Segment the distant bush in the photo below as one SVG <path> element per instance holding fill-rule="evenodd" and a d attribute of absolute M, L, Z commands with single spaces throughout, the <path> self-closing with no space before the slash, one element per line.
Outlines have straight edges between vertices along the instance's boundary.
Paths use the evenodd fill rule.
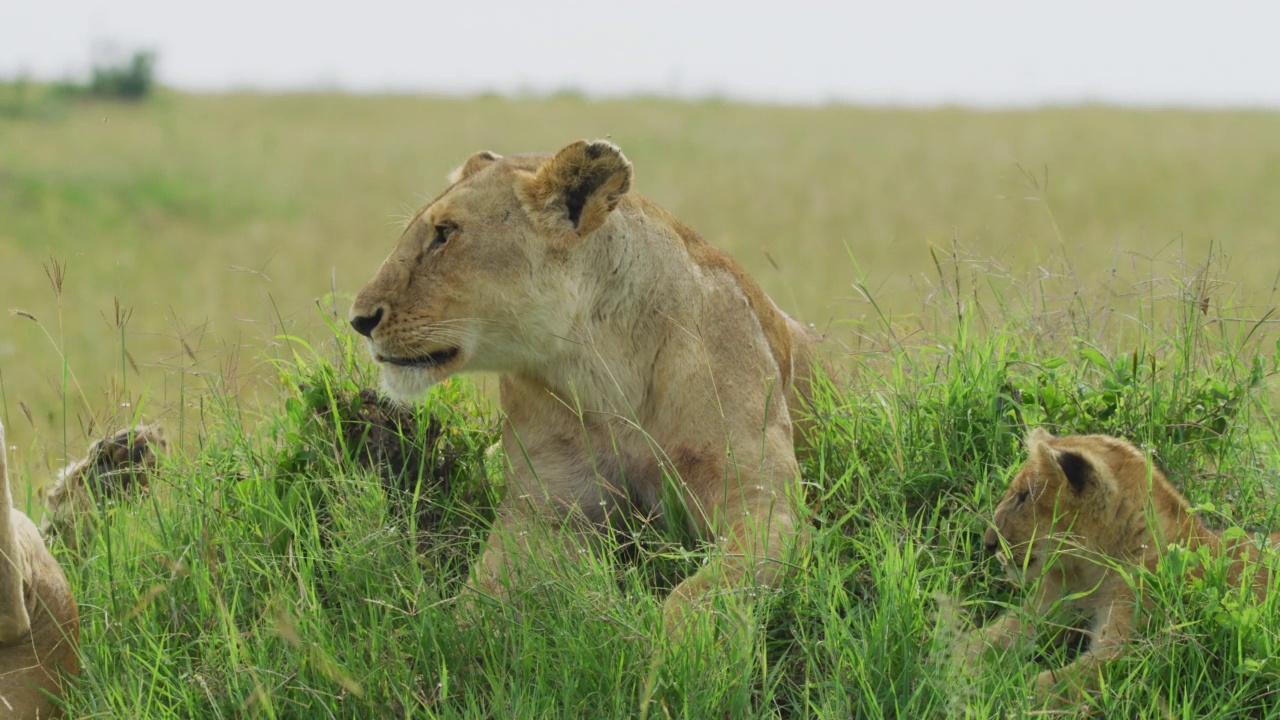
<path fill-rule="evenodd" d="M 24 75 L 0 79 L 0 118 L 51 119 L 61 117 L 72 102 L 85 99 L 140 101 L 148 97 L 154 91 L 156 55 L 149 51 L 136 51 L 127 59 L 94 63 L 88 83 L 67 79 L 51 83 L 32 81 Z"/>
<path fill-rule="evenodd" d="M 30 113 L 34 104 L 32 87 L 27 78 L 20 76 L 11 81 L 0 82 L 0 116 L 11 117 L 19 117 Z"/>
<path fill-rule="evenodd" d="M 95 97 L 135 101 L 145 99 L 151 92 L 154 86 L 155 53 L 147 51 L 136 51 L 128 61 L 118 63 L 98 64 L 94 66 L 88 88 L 88 94 Z"/>

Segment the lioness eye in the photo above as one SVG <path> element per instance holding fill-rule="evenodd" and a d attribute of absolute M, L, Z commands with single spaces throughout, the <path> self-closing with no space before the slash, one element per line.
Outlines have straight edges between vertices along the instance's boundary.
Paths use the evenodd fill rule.
<path fill-rule="evenodd" d="M 434 248 L 444 245 L 448 240 L 451 234 L 456 230 L 456 226 L 451 224 L 441 224 L 434 227 L 435 232 L 429 247 Z"/>
<path fill-rule="evenodd" d="M 1022 505 L 1026 500 L 1029 496 L 1029 491 L 1024 490 L 1017 495 L 1016 500 L 1018 506 Z"/>

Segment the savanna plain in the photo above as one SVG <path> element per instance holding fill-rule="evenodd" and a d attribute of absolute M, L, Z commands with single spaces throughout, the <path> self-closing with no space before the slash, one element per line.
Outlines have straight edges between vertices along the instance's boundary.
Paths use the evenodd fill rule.
<path fill-rule="evenodd" d="M 81 605 L 83 671 L 64 701 L 73 718 L 486 718 L 509 717 L 853 718 L 1018 717 L 1040 713 L 1029 683 L 1073 652 L 1045 631 L 1034 649 L 993 658 L 975 673 L 948 652 L 958 638 L 1022 598 L 981 546 L 985 522 L 1023 456 L 1028 429 L 1119 434 L 1146 448 L 1213 528 L 1279 529 L 1276 292 L 1280 263 L 1280 115 L 1262 112 L 1056 108 L 1016 112 L 780 107 L 654 99 L 361 97 L 331 94 L 161 94 L 143 103 L 86 102 L 0 117 L 0 390 L 18 506 L 40 516 L 39 488 L 98 436 L 139 419 L 162 422 L 171 439 L 147 498 L 106 509 L 87 544 L 54 548 Z M 408 412 L 375 403 L 376 372 L 344 318 L 354 292 L 377 268 L 409 215 L 445 187 L 444 175 L 474 151 L 551 151 L 577 138 L 610 137 L 635 164 L 634 185 L 741 261 L 782 308 L 822 330 L 833 377 L 811 409 L 817 428 L 801 471 L 813 540 L 782 586 L 761 601 L 750 643 L 712 632 L 678 648 L 664 640 L 660 603 L 670 587 L 700 565 L 699 546 L 676 529 L 638 520 L 619 527 L 607 552 L 567 557 L 549 551 L 536 587 L 461 623 L 453 603 L 503 490 L 492 377 L 453 378 Z M 1133 650 L 1106 668 L 1101 693 L 1071 711 L 1093 717 L 1222 718 L 1280 717 L 1280 581 L 1259 601 L 1209 556 L 1174 553 L 1156 569 L 1126 576 L 1148 602 Z"/>

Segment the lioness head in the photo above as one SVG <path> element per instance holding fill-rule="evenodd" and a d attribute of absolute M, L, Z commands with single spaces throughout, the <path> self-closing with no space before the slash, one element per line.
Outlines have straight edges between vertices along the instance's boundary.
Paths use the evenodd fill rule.
<path fill-rule="evenodd" d="M 1117 504 L 1141 518 L 1153 469 L 1142 454 L 1128 442 L 1101 435 L 1054 436 L 1037 427 L 1027 438 L 1028 457 L 999 503 L 984 540 L 988 552 L 998 552 L 1002 563 L 1015 581 L 1030 582 L 1041 575 L 1052 558 L 1069 564 L 1079 559 L 1113 554 L 1120 535 L 1129 531 L 1130 513 L 1122 517 L 1115 512 Z M 1124 487 L 1132 491 L 1130 498 L 1125 497 Z"/>
<path fill-rule="evenodd" d="M 415 215 L 374 277 L 359 292 L 349 313 L 353 328 L 370 339 L 372 355 L 382 366 L 385 384 L 392 394 L 410 399 L 453 373 L 465 370 L 514 372 L 546 362 L 540 352 L 552 338 L 564 336 L 572 301 L 579 289 L 568 267 L 577 245 L 604 225 L 630 185 L 633 170 L 619 148 L 606 141 L 578 141 L 554 154 L 503 157 L 487 151 L 475 154 L 450 176 L 451 186 Z"/>

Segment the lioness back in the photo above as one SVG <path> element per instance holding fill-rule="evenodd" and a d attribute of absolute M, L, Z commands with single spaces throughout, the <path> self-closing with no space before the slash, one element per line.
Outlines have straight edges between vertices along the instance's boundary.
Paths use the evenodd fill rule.
<path fill-rule="evenodd" d="M 806 375 L 810 372 L 816 335 L 778 309 L 760 286 L 733 257 L 726 252 L 709 244 L 698 234 L 671 214 L 642 196 L 632 195 L 629 203 L 636 205 L 636 210 L 671 227 L 683 244 L 693 262 L 709 272 L 726 271 L 745 295 L 751 311 L 755 314 L 781 373 L 781 379 L 784 384 L 790 384 L 797 371 Z M 804 355 L 810 362 L 795 363 L 798 355 Z"/>

